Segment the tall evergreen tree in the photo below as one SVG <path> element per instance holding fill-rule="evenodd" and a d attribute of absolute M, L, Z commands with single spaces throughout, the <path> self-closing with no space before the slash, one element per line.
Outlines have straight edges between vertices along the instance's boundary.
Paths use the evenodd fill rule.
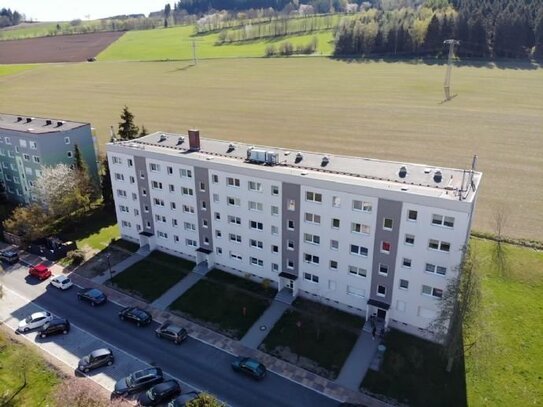
<path fill-rule="evenodd" d="M 80 150 L 77 144 L 75 144 L 74 147 L 74 167 L 77 171 L 81 171 L 83 170 L 84 162 L 82 158 Z"/>
<path fill-rule="evenodd" d="M 144 125 L 142 125 L 141 130 L 139 134 L 139 137 L 141 137 L 145 136 L 149 134 L 147 130 Z"/>
<path fill-rule="evenodd" d="M 102 162 L 101 169 L 101 190 L 104 204 L 107 206 L 110 206 L 114 204 L 113 192 L 112 190 L 111 175 L 107 155 Z"/>
<path fill-rule="evenodd" d="M 97 188 L 94 181 L 90 175 L 87 163 L 82 157 L 80 150 L 77 144 L 75 144 L 74 149 L 74 169 L 76 173 L 78 180 L 78 186 L 80 194 L 84 197 L 86 202 L 90 203 L 96 199 L 97 192 Z"/>
<path fill-rule="evenodd" d="M 543 58 L 543 9 L 542 7 L 536 19 L 535 26 L 535 36 L 534 40 L 535 46 L 535 50 L 534 55 L 539 58 Z"/>
<path fill-rule="evenodd" d="M 487 33 L 484 24 L 482 15 L 478 13 L 469 21 L 469 48 L 473 57 L 481 58 L 489 56 L 488 47 L 488 42 Z"/>
<path fill-rule="evenodd" d="M 139 132 L 139 128 L 134 124 L 134 115 L 129 111 L 127 106 L 125 105 L 122 112 L 121 117 L 122 121 L 119 123 L 118 130 L 118 134 L 121 140 L 131 140 L 136 138 Z"/>
<path fill-rule="evenodd" d="M 433 55 L 440 54 L 443 48 L 441 36 L 440 21 L 435 13 L 432 17 L 428 26 L 424 40 L 423 49 L 423 53 L 427 55 Z"/>

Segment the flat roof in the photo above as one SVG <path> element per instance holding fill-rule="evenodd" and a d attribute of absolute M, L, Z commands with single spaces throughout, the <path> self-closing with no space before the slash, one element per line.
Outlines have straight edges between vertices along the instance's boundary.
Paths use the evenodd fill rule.
<path fill-rule="evenodd" d="M 260 168 L 271 172 L 278 171 L 278 168 L 297 169 L 296 174 L 325 179 L 341 177 L 344 183 L 348 176 L 348 182 L 358 184 L 357 180 L 371 180 L 381 183 L 380 187 L 413 192 L 420 194 L 457 200 L 462 192 L 462 200 L 472 201 L 483 173 L 476 171 L 467 170 L 441 167 L 430 165 L 409 163 L 305 151 L 294 151 L 277 147 L 261 146 L 200 137 L 200 151 L 189 152 L 192 158 L 206 160 L 215 157 L 219 160 L 237 161 L 241 165 L 259 165 Z M 190 151 L 188 136 L 170 133 L 156 132 L 149 135 L 129 141 L 117 141 L 113 143 L 163 154 L 176 155 Z M 274 165 L 254 164 L 246 163 L 248 148 L 277 153 L 278 163 Z"/>
<path fill-rule="evenodd" d="M 0 129 L 22 132 L 33 134 L 40 134 L 67 131 L 90 124 L 80 122 L 68 121 L 61 119 L 46 118 L 18 115 L 0 113 Z"/>

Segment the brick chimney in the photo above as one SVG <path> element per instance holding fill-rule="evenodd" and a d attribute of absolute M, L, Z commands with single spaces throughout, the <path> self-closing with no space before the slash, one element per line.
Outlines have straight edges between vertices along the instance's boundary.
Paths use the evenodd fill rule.
<path fill-rule="evenodd" d="M 190 151 L 199 151 L 200 149 L 200 141 L 199 130 L 197 129 L 189 129 L 188 131 L 189 143 L 189 147 Z"/>

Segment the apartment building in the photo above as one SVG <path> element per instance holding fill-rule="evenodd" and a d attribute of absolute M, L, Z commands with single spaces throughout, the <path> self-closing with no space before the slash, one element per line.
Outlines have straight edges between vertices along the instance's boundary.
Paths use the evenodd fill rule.
<path fill-rule="evenodd" d="M 90 124 L 62 120 L 21 116 L 0 113 L 0 188 L 10 201 L 21 203 L 29 203 L 31 199 L 31 192 L 34 181 L 39 177 L 43 166 L 52 166 L 62 163 L 73 166 L 74 160 L 74 149 L 77 144 L 83 158 L 87 163 L 91 176 L 98 182 L 97 152 L 95 138 L 92 134 Z"/>
<path fill-rule="evenodd" d="M 191 259 L 234 273 L 270 280 L 281 290 L 286 290 L 294 296 L 301 295 L 365 317 L 375 316 L 386 324 L 419 336 L 431 338 L 428 327 L 436 315 L 448 281 L 457 277 L 464 247 L 468 240 L 477 193 L 482 174 L 471 169 L 463 170 L 309 152 L 293 152 L 274 147 L 259 147 L 199 137 L 199 130 L 189 130 L 188 135 L 155 133 L 133 141 L 108 143 L 107 148 L 118 221 L 123 237 L 143 245 Z"/>

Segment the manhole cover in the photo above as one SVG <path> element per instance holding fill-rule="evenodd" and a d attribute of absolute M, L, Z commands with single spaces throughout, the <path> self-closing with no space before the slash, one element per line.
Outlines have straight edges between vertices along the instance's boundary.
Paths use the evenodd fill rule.
<path fill-rule="evenodd" d="M 267 330 L 267 326 L 266 325 L 262 325 L 258 328 L 262 331 L 266 331 Z"/>

